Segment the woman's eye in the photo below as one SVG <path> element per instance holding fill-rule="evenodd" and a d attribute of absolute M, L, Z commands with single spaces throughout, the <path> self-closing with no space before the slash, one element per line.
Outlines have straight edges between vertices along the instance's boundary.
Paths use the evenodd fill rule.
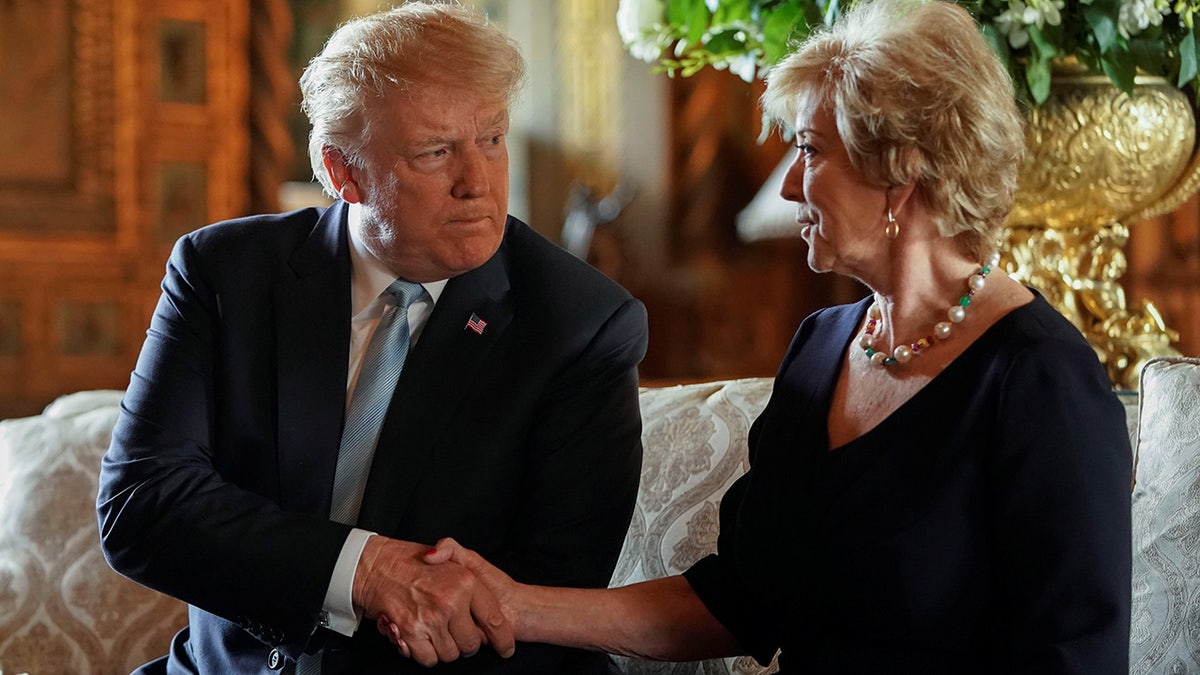
<path fill-rule="evenodd" d="M 810 144 L 801 142 L 797 142 L 795 145 L 799 152 L 806 157 L 808 157 L 816 153 L 816 149 Z"/>

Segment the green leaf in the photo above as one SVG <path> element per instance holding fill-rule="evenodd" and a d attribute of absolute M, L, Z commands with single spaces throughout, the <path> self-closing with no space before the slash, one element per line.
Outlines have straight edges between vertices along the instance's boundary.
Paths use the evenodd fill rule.
<path fill-rule="evenodd" d="M 1168 58 L 1166 45 L 1160 36 L 1148 30 L 1128 42 L 1128 59 L 1114 59 L 1118 61 L 1129 61 L 1132 68 L 1142 70 L 1150 74 L 1171 77 L 1175 75 L 1175 64 L 1172 59 Z"/>
<path fill-rule="evenodd" d="M 714 54 L 740 54 L 747 51 L 747 45 L 745 40 L 738 37 L 746 34 L 742 30 L 734 28 L 716 31 L 709 35 L 705 43 L 705 49 Z"/>
<path fill-rule="evenodd" d="M 713 14 L 712 25 L 719 25 L 743 21 L 747 22 L 751 21 L 751 9 L 749 0 L 722 0 Z"/>
<path fill-rule="evenodd" d="M 1116 24 L 1113 18 L 1116 14 L 1111 14 L 1103 8 L 1092 5 L 1085 5 L 1082 10 L 1084 17 L 1091 29 L 1101 53 L 1109 53 L 1116 47 L 1119 36 Z"/>
<path fill-rule="evenodd" d="M 1177 80 L 1177 86 L 1181 88 L 1194 79 L 1198 75 L 1197 58 L 1197 42 L 1195 34 L 1195 24 L 1192 29 L 1187 32 L 1179 45 L 1180 61 L 1180 68 Z"/>
<path fill-rule="evenodd" d="M 1132 92 L 1135 83 L 1136 71 L 1136 67 L 1131 59 L 1125 58 L 1115 60 L 1111 58 L 1106 57 L 1101 59 L 1101 66 L 1105 73 L 1116 86 L 1127 93 Z"/>
<path fill-rule="evenodd" d="M 1030 38 L 1031 49 L 1037 61 L 1047 62 L 1047 68 L 1049 60 L 1059 55 L 1059 51 L 1052 40 L 1047 37 L 1044 32 L 1035 25 L 1027 27 Z"/>
<path fill-rule="evenodd" d="M 703 0 L 692 0 L 688 12 L 686 23 L 687 25 L 687 40 L 689 44 L 698 44 L 701 40 L 708 29 L 710 24 L 711 15 Z"/>
<path fill-rule="evenodd" d="M 779 5 L 774 10 L 764 10 L 762 16 L 766 18 L 763 24 L 763 48 L 765 59 L 768 64 L 774 64 L 788 52 L 788 48 L 794 36 L 799 37 L 798 33 L 807 33 L 806 27 L 798 31 L 803 21 L 803 16 L 799 7 L 793 4 Z"/>
<path fill-rule="evenodd" d="M 690 7 L 694 4 L 694 0 L 669 0 L 667 7 L 667 19 L 670 24 L 677 27 L 686 25 L 688 19 Z"/>
<path fill-rule="evenodd" d="M 1051 79 L 1050 59 L 1038 59 L 1034 58 L 1027 62 L 1025 70 L 1025 79 L 1028 85 L 1031 97 L 1035 103 L 1039 105 L 1047 100 L 1049 94 Z"/>

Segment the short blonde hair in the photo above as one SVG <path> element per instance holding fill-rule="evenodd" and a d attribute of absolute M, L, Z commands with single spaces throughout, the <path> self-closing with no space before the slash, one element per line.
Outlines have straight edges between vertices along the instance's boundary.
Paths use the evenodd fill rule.
<path fill-rule="evenodd" d="M 916 184 L 931 208 L 942 236 L 957 236 L 968 253 L 981 257 L 994 250 L 1016 193 L 1018 167 L 1024 152 L 1024 121 L 1017 107 L 1010 77 L 982 37 L 974 19 L 960 6 L 939 0 L 862 0 L 827 29 L 816 31 L 770 71 L 762 105 L 769 117 L 790 125 L 796 118 L 799 93 L 814 86 L 820 100 L 830 107 L 853 166 L 881 185 Z"/>
<path fill-rule="evenodd" d="M 323 167 L 323 149 L 330 146 L 340 151 L 350 164 L 361 167 L 368 161 L 365 151 L 371 141 L 376 109 L 380 103 L 423 83 L 446 83 L 466 88 L 485 96 L 503 97 L 511 104 L 524 81 L 526 66 L 516 42 L 482 16 L 458 4 L 416 1 L 382 12 L 348 21 L 332 34 L 321 53 L 312 59 L 301 77 L 302 108 L 312 124 L 309 141 L 309 154 L 314 174 L 331 196 L 337 195 Z"/>

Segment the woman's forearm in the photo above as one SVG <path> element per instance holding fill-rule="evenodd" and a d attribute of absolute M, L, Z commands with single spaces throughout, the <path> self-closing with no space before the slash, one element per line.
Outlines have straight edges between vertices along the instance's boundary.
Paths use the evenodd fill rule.
<path fill-rule="evenodd" d="M 687 661 L 741 654 L 737 640 L 716 620 L 682 576 L 673 576 L 614 589 L 575 589 L 552 587 L 517 585 L 507 599 L 518 641 L 550 643 L 655 660 Z"/>

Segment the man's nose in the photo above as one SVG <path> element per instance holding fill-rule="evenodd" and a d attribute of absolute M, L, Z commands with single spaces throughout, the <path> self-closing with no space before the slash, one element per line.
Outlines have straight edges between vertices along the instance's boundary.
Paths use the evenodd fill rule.
<path fill-rule="evenodd" d="M 469 148 L 460 155 L 459 172 L 453 187 L 452 195 L 457 198 L 475 198 L 484 196 L 490 192 L 490 182 L 488 160 L 478 148 Z"/>

